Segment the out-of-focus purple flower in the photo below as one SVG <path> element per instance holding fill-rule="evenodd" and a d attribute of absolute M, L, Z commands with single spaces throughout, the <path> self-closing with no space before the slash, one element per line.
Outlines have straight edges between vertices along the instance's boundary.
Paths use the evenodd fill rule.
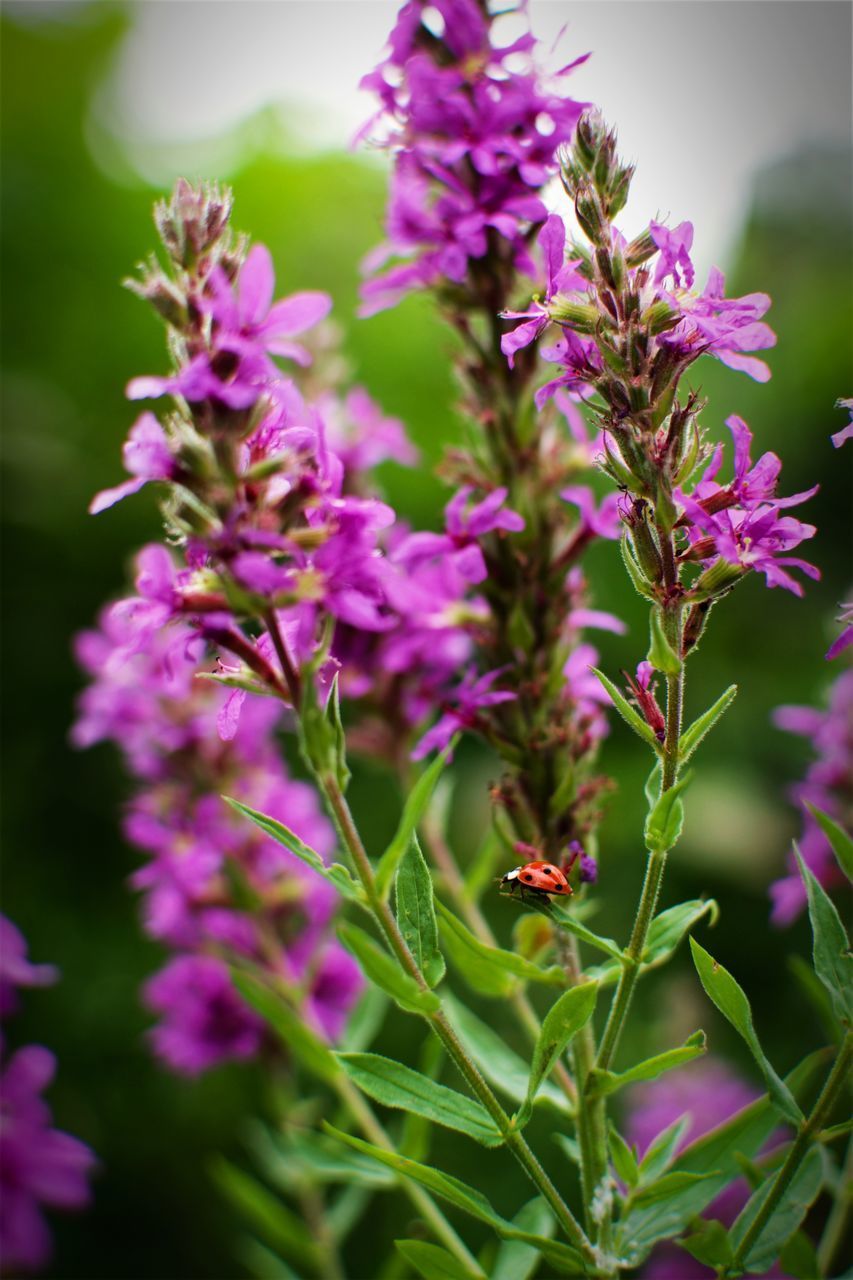
<path fill-rule="evenodd" d="M 842 605 L 842 613 L 837 620 L 844 624 L 844 629 L 830 647 L 825 656 L 828 660 L 834 659 L 847 649 L 853 642 L 853 602 Z"/>
<path fill-rule="evenodd" d="M 847 441 L 853 438 L 853 398 L 849 399 L 840 399 L 837 403 L 837 407 L 846 409 L 850 416 L 850 420 L 846 426 L 836 433 L 831 436 L 832 443 L 835 448 L 839 448 Z"/>
<path fill-rule="evenodd" d="M 848 669 L 839 675 L 830 690 L 828 708 L 824 711 L 809 706 L 785 706 L 777 709 L 772 718 L 778 727 L 806 738 L 811 744 L 816 755 L 803 780 L 791 789 L 790 796 L 801 811 L 803 827 L 798 844 L 803 860 L 824 887 L 830 888 L 843 882 L 843 877 L 826 836 L 806 806 L 807 802 L 841 823 L 845 829 L 853 825 L 853 670 Z M 773 903 L 772 920 L 778 925 L 788 924 L 800 914 L 806 903 L 806 890 L 792 852 L 788 858 L 788 874 L 771 885 L 770 892 Z"/>
<path fill-rule="evenodd" d="M 175 462 L 169 447 L 167 437 L 157 418 L 151 412 L 144 412 L 134 424 L 123 448 L 123 460 L 125 468 L 133 478 L 113 488 L 101 491 L 93 499 L 89 507 L 90 514 L 98 514 L 130 495 L 137 492 L 148 482 L 172 479 L 176 472 Z"/>
<path fill-rule="evenodd" d="M 0 1072 L 0 1112 L 2 1116 L 2 1141 L 0 1145 L 0 1252 L 5 1272 L 36 1272 L 48 1262 L 51 1251 L 51 1235 L 43 1214 L 44 1207 L 68 1210 L 83 1209 L 90 1201 L 89 1179 L 97 1161 L 91 1149 L 72 1135 L 52 1128 L 51 1112 L 41 1095 L 54 1077 L 56 1062 L 53 1054 L 41 1046 L 28 1046 L 15 1052 Z"/>
<path fill-rule="evenodd" d="M 608 734 L 608 723 L 604 710 L 612 704 L 610 698 L 591 669 L 598 663 L 598 652 L 591 644 L 581 643 L 574 647 L 563 668 L 566 695 L 575 703 L 577 722 L 585 726 L 591 744 L 602 739 Z"/>
<path fill-rule="evenodd" d="M 507 488 L 498 488 L 473 506 L 469 505 L 473 490 L 466 486 L 457 492 L 445 508 L 446 534 L 421 532 L 410 535 L 400 546 L 397 553 L 400 559 L 409 562 L 440 556 L 448 556 L 461 576 L 469 583 L 478 584 L 486 579 L 488 570 L 477 540 L 493 531 L 518 532 L 526 527 L 522 517 L 504 505 L 508 494 Z"/>
<path fill-rule="evenodd" d="M 338 406 L 330 396 L 320 403 L 320 410 L 326 425 L 326 439 L 329 446 L 340 459 L 348 475 L 369 470 L 389 459 L 408 466 L 418 463 L 419 452 L 408 439 L 404 425 L 399 419 L 387 416 L 363 387 L 355 387 L 347 393 L 342 405 Z"/>
<path fill-rule="evenodd" d="M 306 1003 L 306 1010 L 324 1037 L 334 1042 L 340 1038 L 344 1031 L 347 1019 L 356 1000 L 364 988 L 364 980 L 357 964 L 350 954 L 334 941 L 328 945 L 313 970 L 313 977 Z"/>
<path fill-rule="evenodd" d="M 546 219 L 537 241 L 545 264 L 546 286 L 544 303 L 535 298 L 526 312 L 505 311 L 500 314 L 506 319 L 521 319 L 525 321 L 501 337 L 501 349 L 512 369 L 516 353 L 537 339 L 547 327 L 551 319 L 549 305 L 557 294 L 573 292 L 586 286 L 586 282 L 576 270 L 577 262 L 565 262 L 565 246 L 566 236 L 565 225 L 560 215 L 552 214 Z"/>
<path fill-rule="evenodd" d="M 581 529 L 597 536 L 610 540 L 618 539 L 621 531 L 621 521 L 619 513 L 619 494 L 608 493 L 597 507 L 594 494 L 588 486 L 575 485 L 560 490 L 560 497 L 565 501 L 577 507 L 581 520 Z"/>
<path fill-rule="evenodd" d="M 56 967 L 49 964 L 32 964 L 28 958 L 26 941 L 18 929 L 7 917 L 0 915 L 0 1018 L 4 1018 L 15 1011 L 18 1004 L 17 989 L 50 985 L 57 981 L 59 975 Z"/>
<path fill-rule="evenodd" d="M 258 1051 L 263 1035 L 263 1022 L 239 997 L 233 987 L 227 966 L 215 957 L 199 955 L 185 955 L 177 957 L 145 983 L 144 1002 L 163 1019 L 150 1033 L 155 1050 L 171 1068 L 181 1074 L 195 1076 L 224 1061 L 249 1059 Z"/>
<path fill-rule="evenodd" d="M 411 754 L 413 760 L 421 759 L 434 750 L 442 750 L 448 746 L 455 734 L 461 730 L 475 728 L 481 719 L 480 712 L 486 708 L 516 699 L 517 693 L 507 690 L 494 690 L 490 687 L 505 672 L 503 667 L 478 677 L 474 671 L 467 671 L 462 680 L 451 693 L 452 702 L 434 725 L 419 741 Z"/>

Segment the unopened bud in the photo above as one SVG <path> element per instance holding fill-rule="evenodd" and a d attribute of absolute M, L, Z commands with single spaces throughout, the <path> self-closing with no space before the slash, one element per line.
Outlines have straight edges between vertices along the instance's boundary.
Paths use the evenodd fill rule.
<path fill-rule="evenodd" d="M 633 268 L 641 265 L 652 257 L 657 251 L 657 247 L 648 231 L 645 231 L 628 244 L 625 255 L 628 266 Z"/>
<path fill-rule="evenodd" d="M 647 579 L 651 583 L 659 583 L 663 577 L 663 566 L 659 550 L 647 520 L 647 502 L 635 500 L 631 505 L 631 510 L 627 520 L 630 530 L 632 543 L 636 559 Z"/>
<path fill-rule="evenodd" d="M 740 566 L 729 562 L 719 557 L 697 580 L 691 589 L 690 594 L 693 599 L 702 602 L 718 597 L 732 588 L 744 575 L 746 571 Z"/>
<path fill-rule="evenodd" d="M 681 314 L 662 299 L 658 299 L 642 314 L 642 322 L 648 329 L 651 335 L 655 335 L 672 329 L 681 321 Z"/>
<path fill-rule="evenodd" d="M 595 307 L 589 304 L 579 303 L 559 294 L 554 297 L 547 309 L 552 320 L 559 324 L 564 325 L 578 332 L 590 334 L 594 332 L 599 319 L 599 313 Z"/>
<path fill-rule="evenodd" d="M 179 330 L 183 330 L 188 323 L 189 315 L 186 298 L 176 285 L 161 272 L 153 260 L 147 264 L 142 265 L 142 279 L 127 278 L 123 283 L 130 291 L 151 304 L 166 323 Z"/>

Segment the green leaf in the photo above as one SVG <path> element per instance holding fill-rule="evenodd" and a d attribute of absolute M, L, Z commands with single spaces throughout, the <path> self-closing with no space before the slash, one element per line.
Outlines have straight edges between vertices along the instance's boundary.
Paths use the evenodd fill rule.
<path fill-rule="evenodd" d="M 472 1276 L 483 1277 L 484 1273 L 480 1270 L 474 1271 L 467 1268 L 444 1248 L 427 1242 L 416 1240 L 395 1240 L 395 1247 L 404 1259 L 426 1280 L 471 1280 Z"/>
<path fill-rule="evenodd" d="M 656 737 L 652 729 L 638 712 L 627 700 L 612 681 L 594 666 L 591 669 L 609 695 L 617 711 L 623 719 L 639 736 L 644 741 L 658 753 L 662 750 L 661 744 Z"/>
<path fill-rule="evenodd" d="M 624 1218 L 618 1229 L 617 1247 L 640 1262 L 658 1240 L 671 1238 L 679 1233 L 733 1180 L 742 1175 L 737 1155 L 754 1157 L 778 1127 L 778 1113 L 764 1095 L 727 1121 L 688 1146 L 676 1158 L 671 1170 L 705 1174 L 710 1169 L 720 1170 L 719 1174 L 698 1183 L 689 1184 L 670 1200 L 632 1209 Z M 803 1094 L 819 1074 L 826 1071 L 827 1053 L 822 1050 L 808 1057 L 786 1077 L 786 1084 L 798 1096 Z"/>
<path fill-rule="evenodd" d="M 302 1221 L 285 1206 L 275 1194 L 257 1180 L 222 1157 L 217 1157 L 211 1166 L 211 1173 L 220 1190 L 255 1230 L 277 1250 L 301 1265 L 314 1269 L 319 1265 L 319 1252 Z"/>
<path fill-rule="evenodd" d="M 676 1243 L 704 1265 L 713 1268 L 725 1267 L 732 1259 L 733 1251 L 728 1232 L 718 1220 L 700 1220 L 695 1231 Z"/>
<path fill-rule="evenodd" d="M 655 1079 L 665 1072 L 692 1060 L 706 1052 L 706 1039 L 704 1031 L 697 1031 L 690 1036 L 683 1046 L 665 1052 L 645 1060 L 622 1073 L 616 1073 L 595 1069 L 591 1074 L 592 1086 L 587 1095 L 592 1098 L 613 1093 L 634 1082 Z"/>
<path fill-rule="evenodd" d="M 659 607 L 655 606 L 650 610 L 650 646 L 648 651 L 647 658 L 652 667 L 666 675 L 676 675 L 682 670 L 682 662 L 680 658 L 672 648 L 664 632 Z"/>
<path fill-rule="evenodd" d="M 654 804 L 646 819 L 645 828 L 645 841 L 648 851 L 665 852 L 674 846 L 680 836 L 683 823 L 683 806 L 680 796 L 692 778 L 692 773 L 688 773 L 661 794 Z"/>
<path fill-rule="evenodd" d="M 516 953 L 483 943 L 442 903 L 437 904 L 441 927 L 441 933 L 447 954 L 469 986 L 481 994 L 493 996 L 506 996 L 517 989 L 519 979 L 561 986 L 565 986 L 565 974 L 559 966 L 544 968 Z"/>
<path fill-rule="evenodd" d="M 371 1198 L 372 1192 L 364 1186 L 355 1184 L 346 1186 L 327 1207 L 325 1214 L 327 1225 L 335 1241 L 339 1244 L 343 1242 L 363 1216 Z"/>
<path fill-rule="evenodd" d="M 498 856 L 502 849 L 502 843 L 493 827 L 488 830 L 465 875 L 465 895 L 471 901 L 476 903 L 495 875 L 495 864 Z"/>
<path fill-rule="evenodd" d="M 599 987 L 593 982 L 587 982 L 562 993 L 545 1016 L 534 1051 L 526 1099 L 515 1120 L 519 1127 L 527 1123 L 532 1112 L 533 1103 L 540 1084 L 549 1075 L 557 1060 L 575 1035 L 589 1020 L 594 1010 Z"/>
<path fill-rule="evenodd" d="M 817 1138 L 820 1142 L 826 1143 L 833 1141 L 839 1137 L 845 1136 L 853 1130 L 853 1120 L 849 1120 L 829 1127 L 821 1131 Z"/>
<path fill-rule="evenodd" d="M 711 707 L 694 721 L 681 735 L 679 745 L 679 760 L 682 765 L 689 759 L 707 734 L 714 726 L 735 699 L 738 691 L 738 685 L 731 685 Z"/>
<path fill-rule="evenodd" d="M 834 819 L 808 802 L 804 802 L 825 834 L 832 848 L 839 865 L 848 879 L 853 881 L 853 840 Z"/>
<path fill-rule="evenodd" d="M 326 716 L 332 727 L 334 738 L 334 773 L 342 792 L 346 792 L 351 775 L 347 762 L 346 741 L 340 710 L 339 675 L 339 670 L 333 678 L 328 699 L 326 705 Z"/>
<path fill-rule="evenodd" d="M 483 1022 L 462 1003 L 449 993 L 444 993 L 443 1006 L 465 1050 L 475 1062 L 487 1080 L 498 1090 L 518 1105 L 526 1098 L 529 1073 L 528 1064 L 506 1044 L 504 1037 Z M 558 1086 L 547 1080 L 540 1087 L 537 1102 L 547 1102 L 565 1115 L 570 1112 L 568 1100 Z"/>
<path fill-rule="evenodd" d="M 686 1115 L 679 1118 L 657 1135 L 647 1150 L 640 1163 L 640 1181 L 644 1184 L 651 1183 L 667 1170 L 675 1158 L 678 1147 L 690 1124 L 690 1117 Z"/>
<path fill-rule="evenodd" d="M 325 1136 L 308 1129 L 289 1131 L 285 1134 L 277 1133 L 256 1121 L 251 1130 L 251 1150 L 266 1176 L 277 1186 L 290 1192 L 296 1191 L 301 1181 L 307 1179 L 319 1184 L 355 1184 L 373 1190 L 393 1184 L 393 1174 L 362 1155 L 341 1147 Z"/>
<path fill-rule="evenodd" d="M 376 887 L 382 898 L 387 897 L 394 879 L 398 864 L 409 846 L 417 828 L 425 813 L 434 790 L 452 752 L 456 739 L 444 751 L 438 754 L 418 779 L 405 801 L 401 817 L 395 835 L 379 860 L 376 870 Z"/>
<path fill-rule="evenodd" d="M 584 1274 L 584 1265 L 580 1254 L 569 1246 L 521 1229 L 501 1217 L 483 1194 L 456 1178 L 437 1169 L 375 1146 L 338 1130 L 324 1121 L 324 1129 L 347 1145 L 370 1156 L 398 1173 L 415 1181 L 431 1192 L 489 1226 L 503 1239 L 512 1239 L 531 1244 L 538 1249 L 553 1267 L 569 1274 Z"/>
<path fill-rule="evenodd" d="M 399 863 L 396 878 L 396 908 L 398 924 L 408 947 L 430 987 L 436 986 L 445 974 L 445 963 L 439 947 L 432 878 L 417 841 L 417 837 L 413 834 L 407 849 Z"/>
<path fill-rule="evenodd" d="M 339 1076 L 339 1068 L 334 1055 L 325 1044 L 267 983 L 246 971 L 232 968 L 231 974 L 235 987 L 243 998 L 264 1020 L 276 1034 L 283 1044 L 302 1064 L 307 1070 L 322 1080 L 330 1082 Z"/>
<path fill-rule="evenodd" d="M 770 1097 L 782 1115 L 797 1128 L 802 1121 L 803 1115 L 792 1094 L 773 1068 L 764 1054 L 753 1025 L 751 1009 L 747 996 L 731 974 L 691 937 L 690 942 L 694 962 L 703 987 L 711 1000 L 743 1038 L 764 1077 Z"/>
<path fill-rule="evenodd" d="M 849 1025 L 853 1021 L 853 961 L 845 928 L 832 901 L 803 860 L 795 843 L 794 852 L 807 890 L 809 913 L 813 935 L 813 958 L 814 970 L 829 994 L 835 1014 Z"/>
<path fill-rule="evenodd" d="M 499 1146 L 504 1138 L 482 1105 L 410 1068 L 380 1055 L 365 1053 L 340 1053 L 335 1056 L 343 1065 L 347 1073 L 363 1092 L 383 1105 L 419 1115 L 432 1122 L 465 1134 L 487 1146 Z"/>
<path fill-rule="evenodd" d="M 296 1272 L 290 1267 L 275 1253 L 253 1238 L 245 1237 L 236 1242 L 235 1251 L 236 1255 L 250 1274 L 258 1280 L 301 1280 Z"/>
<path fill-rule="evenodd" d="M 263 831 L 320 875 L 331 881 L 342 895 L 362 905 L 366 905 L 366 896 L 362 888 L 353 878 L 348 870 L 339 863 L 327 868 L 320 855 L 303 841 L 284 824 L 253 809 L 232 798 L 222 797 L 235 811 L 248 818 Z"/>
<path fill-rule="evenodd" d="M 620 541 L 620 549 L 625 567 L 636 591 L 645 598 L 652 601 L 656 599 L 653 589 L 641 570 L 630 549 L 627 535 L 623 535 Z"/>
<path fill-rule="evenodd" d="M 550 902 L 550 915 L 557 922 L 559 926 L 567 930 L 592 947 L 621 962 L 622 958 L 622 952 L 617 943 L 612 939 L 597 935 L 577 920 L 571 912 L 555 902 Z"/>
<path fill-rule="evenodd" d="M 710 923 L 714 924 L 718 916 L 718 906 L 714 899 L 700 900 L 685 901 L 661 912 L 651 923 L 642 960 L 645 967 L 656 967 L 666 962 L 675 951 L 686 933 L 705 916 L 710 916 Z"/>
<path fill-rule="evenodd" d="M 631 1199 L 631 1206 L 637 1208 L 644 1208 L 650 1205 L 672 1201 L 686 1189 L 690 1190 L 698 1183 L 717 1177 L 719 1171 L 693 1172 L 674 1170 L 649 1183 L 643 1185 Z"/>
<path fill-rule="evenodd" d="M 515 1240 L 506 1240 L 501 1245 L 490 1271 L 490 1280 L 528 1280 L 535 1270 L 540 1259 L 540 1250 L 535 1246 Z M 520 1209 L 512 1220 L 513 1225 L 523 1232 L 539 1236 L 551 1237 L 554 1230 L 554 1219 L 548 1207 L 541 1198 L 535 1197 Z"/>
<path fill-rule="evenodd" d="M 388 1006 L 388 999 L 384 992 L 375 987 L 367 986 L 363 991 L 354 1009 L 348 1019 L 343 1039 L 342 1046 L 346 1051 L 359 1052 L 368 1049 L 383 1024 Z"/>
<path fill-rule="evenodd" d="M 745 1260 L 746 1271 L 755 1274 L 762 1274 L 767 1271 L 786 1243 L 799 1227 L 820 1190 L 823 1179 L 823 1167 L 819 1148 L 811 1147 L 758 1237 L 754 1242 Z M 774 1179 L 767 1179 L 752 1196 L 731 1228 L 731 1238 L 736 1250 L 772 1190 Z"/>
<path fill-rule="evenodd" d="M 639 1178 L 639 1171 L 636 1152 L 628 1144 L 615 1127 L 611 1124 L 609 1134 L 609 1147 L 611 1159 L 616 1173 L 620 1180 L 629 1188 L 636 1188 Z"/>
<path fill-rule="evenodd" d="M 402 1008 L 408 1012 L 427 1015 L 436 1011 L 440 1006 L 440 1001 L 433 992 L 421 988 L 412 976 L 404 971 L 366 932 L 351 924 L 341 924 L 338 929 L 338 935 L 342 943 L 358 961 L 366 977 L 393 999 Z"/>
<path fill-rule="evenodd" d="M 779 1263 L 784 1274 L 798 1280 L 814 1280 L 814 1276 L 819 1276 L 821 1270 L 816 1251 L 811 1241 L 804 1231 L 798 1230 L 791 1237 L 782 1249 L 779 1258 Z"/>
<path fill-rule="evenodd" d="M 830 1041 L 835 1042 L 841 1038 L 843 1030 L 833 1008 L 830 996 L 822 982 L 815 973 L 811 965 L 802 957 L 796 954 L 788 957 L 787 962 L 789 969 L 799 984 L 812 1007 Z"/>

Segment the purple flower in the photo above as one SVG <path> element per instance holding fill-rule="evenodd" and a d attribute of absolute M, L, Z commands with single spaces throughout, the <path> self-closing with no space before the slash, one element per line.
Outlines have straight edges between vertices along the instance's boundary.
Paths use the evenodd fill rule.
<path fill-rule="evenodd" d="M 517 351 L 527 346 L 542 334 L 552 319 L 548 306 L 559 292 L 566 293 L 585 288 L 587 283 L 575 269 L 577 262 L 564 262 L 566 232 L 562 217 L 553 213 L 545 221 L 537 241 L 544 259 L 546 275 L 546 289 L 544 303 L 535 298 L 528 310 L 523 312 L 505 311 L 500 314 L 507 319 L 525 319 L 523 323 L 501 337 L 501 349 L 512 369 Z"/>
<path fill-rule="evenodd" d="M 824 887 L 831 888 L 844 882 L 827 837 L 806 806 L 807 802 L 846 826 L 853 811 L 853 670 L 848 669 L 839 675 L 831 688 L 826 711 L 806 706 L 785 706 L 777 709 L 772 718 L 778 727 L 804 737 L 810 742 L 816 757 L 802 781 L 791 790 L 791 797 L 801 811 L 802 829 L 798 844 L 803 860 Z M 788 856 L 788 874 L 771 885 L 770 892 L 773 903 L 772 920 L 778 925 L 788 924 L 800 914 L 806 903 L 806 892 L 794 855 Z"/>
<path fill-rule="evenodd" d="M 853 399 L 838 399 L 836 407 L 846 409 L 850 416 L 850 420 L 847 425 L 838 432 L 831 436 L 832 443 L 835 448 L 839 448 L 847 441 L 853 438 Z"/>
<path fill-rule="evenodd" d="M 306 1012 L 324 1038 L 334 1042 L 340 1039 L 353 1006 L 364 987 L 364 980 L 356 962 L 339 944 L 332 942 L 324 951 L 314 969 L 311 986 L 306 1002 Z"/>
<path fill-rule="evenodd" d="M 481 721 L 480 712 L 484 708 L 515 700 L 518 694 L 508 690 L 493 690 L 491 687 L 507 668 L 499 668 L 478 677 L 475 671 L 469 670 L 450 695 L 452 701 L 436 723 L 419 741 L 410 756 L 414 760 L 422 759 L 433 750 L 443 750 L 448 746 L 456 733 L 464 729 L 476 729 Z"/>
<path fill-rule="evenodd" d="M 693 224 L 686 220 L 671 230 L 662 224 L 652 221 L 649 227 L 651 237 L 659 251 L 659 255 L 654 277 L 654 284 L 660 284 L 667 276 L 671 276 L 676 287 L 691 289 L 696 274 L 689 254 L 693 240 Z"/>
<path fill-rule="evenodd" d="M 249 1059 L 258 1051 L 263 1035 L 263 1022 L 243 1002 L 234 990 L 227 966 L 219 960 L 209 956 L 184 955 L 177 957 L 145 984 L 144 996 L 147 1006 L 163 1020 L 149 1033 L 156 1052 L 174 1070 L 181 1074 L 194 1076 L 225 1061 Z"/>
<path fill-rule="evenodd" d="M 326 426 L 325 434 L 328 445 L 341 461 L 347 475 L 367 471 L 389 459 L 408 466 L 416 464 L 419 457 L 418 451 L 407 438 L 405 427 L 399 419 L 386 416 L 380 407 L 363 388 L 357 387 L 349 391 L 341 407 L 330 397 L 320 406 Z"/>
<path fill-rule="evenodd" d="M 44 1207 L 72 1210 L 84 1208 L 90 1201 L 88 1181 L 96 1162 L 93 1152 L 82 1141 L 52 1127 L 51 1112 L 41 1096 L 55 1074 L 55 1056 L 42 1046 L 28 1046 L 17 1051 L 0 1071 L 0 1111 L 4 1128 L 0 1148 L 0 1253 L 5 1271 L 37 1271 L 48 1262 L 51 1250 L 50 1233 L 42 1211 Z"/>
<path fill-rule="evenodd" d="M 853 642 L 853 603 L 842 604 L 842 613 L 837 620 L 845 624 L 844 629 L 832 644 L 825 655 L 826 659 L 831 660 L 838 656 L 848 648 Z"/>
<path fill-rule="evenodd" d="M 681 312 L 683 320 L 659 339 L 665 344 L 678 349 L 683 356 L 692 358 L 704 352 L 711 354 L 729 367 L 746 373 L 756 381 L 766 382 L 771 374 L 766 363 L 747 353 L 774 347 L 777 335 L 761 319 L 772 304 L 767 294 L 756 293 L 728 300 L 724 295 L 725 279 L 719 268 L 712 268 L 704 293 L 700 295 L 680 292 L 669 299 Z"/>
<path fill-rule="evenodd" d="M 468 506 L 473 490 L 466 486 L 459 490 L 445 507 L 446 534 L 442 535 L 425 532 L 410 535 L 398 549 L 398 557 L 405 562 L 416 562 L 425 558 L 448 555 L 459 574 L 469 583 L 478 584 L 487 578 L 487 567 L 477 540 L 494 531 L 519 532 L 525 528 L 523 517 L 504 506 L 509 491 L 501 486 L 479 502 Z"/>
<path fill-rule="evenodd" d="M 58 980 L 58 971 L 55 966 L 47 964 L 33 965 L 28 959 L 26 942 L 22 934 L 7 917 L 0 915 L 0 1018 L 9 1016 L 18 1006 L 17 989 L 51 985 Z"/>
<path fill-rule="evenodd" d="M 89 514 L 98 514 L 130 495 L 137 492 L 150 481 L 167 480 L 174 478 L 176 467 L 165 432 L 155 416 L 149 412 L 144 412 L 134 424 L 123 448 L 123 460 L 125 468 L 134 478 L 113 488 L 101 491 L 93 499 L 89 507 Z"/>
<path fill-rule="evenodd" d="M 560 497 L 565 501 L 577 507 L 580 515 L 581 531 L 610 540 L 619 539 L 621 530 L 621 521 L 618 508 L 619 494 L 608 493 L 602 500 L 600 506 L 596 507 L 594 494 L 588 486 L 574 485 L 560 491 Z"/>

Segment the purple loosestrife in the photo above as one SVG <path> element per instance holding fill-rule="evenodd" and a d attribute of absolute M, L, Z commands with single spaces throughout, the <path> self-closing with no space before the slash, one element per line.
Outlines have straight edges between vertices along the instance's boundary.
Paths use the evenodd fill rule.
<path fill-rule="evenodd" d="M 8 1055 L 4 1041 L 0 1041 L 4 1060 L 0 1065 L 0 1114 L 2 1118 L 2 1140 L 0 1144 L 0 1260 L 5 1274 L 39 1272 L 49 1261 L 52 1252 L 50 1232 L 43 1209 L 80 1210 L 90 1201 L 89 1179 L 97 1162 L 91 1149 L 78 1139 L 52 1127 L 51 1111 L 41 1096 L 52 1080 L 56 1069 L 56 1057 L 42 1046 L 28 1045 Z M 33 965 L 28 961 L 26 944 L 19 930 L 6 917 L 0 916 L 0 1016 L 5 1018 L 18 1007 L 18 989 L 48 985 L 59 977 L 53 965 Z"/>
<path fill-rule="evenodd" d="M 618 535 L 614 499 L 600 507 L 586 480 L 597 450 L 572 400 L 561 394 L 546 422 L 530 423 L 536 336 L 548 325 L 551 300 L 584 284 L 573 263 L 564 263 L 565 232 L 561 219 L 548 218 L 542 189 L 556 173 L 555 149 L 571 139 L 584 106 L 565 95 L 566 77 L 577 61 L 548 81 L 536 61 L 536 42 L 528 31 L 504 47 L 497 18 L 472 0 L 449 0 L 437 6 L 410 2 L 401 11 L 384 60 L 363 82 L 379 99 L 379 112 L 363 132 L 380 136 L 394 156 L 385 245 L 369 258 L 362 295 L 364 315 L 394 304 L 412 290 L 431 290 L 460 338 L 459 371 L 473 446 L 450 454 L 442 472 L 455 487 L 440 534 L 414 533 L 395 544 L 391 558 L 404 564 L 414 580 L 391 588 L 402 613 L 424 587 L 428 612 L 406 635 L 396 630 L 378 641 L 394 665 L 435 652 L 456 665 L 450 683 L 433 683 L 440 716 L 414 749 L 416 758 L 447 744 L 459 729 L 474 729 L 498 752 L 505 774 L 491 792 L 512 836 L 548 857 L 565 859 L 570 840 L 587 838 L 598 817 L 597 798 L 609 783 L 593 774 L 595 747 L 606 732 L 606 696 L 587 670 L 598 654 L 583 638 L 584 627 L 621 628 L 621 623 L 590 609 L 579 559 L 593 539 Z M 511 306 L 529 277 L 542 275 L 545 292 L 521 313 L 525 351 L 507 370 L 500 347 L 503 328 L 497 314 Z M 438 645 L 436 621 L 451 624 Z M 530 251 L 538 227 L 541 231 L 538 254 Z"/>

